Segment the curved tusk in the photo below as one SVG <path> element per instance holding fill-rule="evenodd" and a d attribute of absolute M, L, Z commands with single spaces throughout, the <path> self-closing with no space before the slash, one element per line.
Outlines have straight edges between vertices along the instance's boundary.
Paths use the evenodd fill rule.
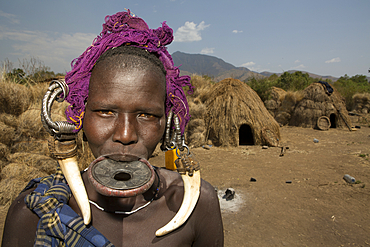
<path fill-rule="evenodd" d="M 200 171 L 198 170 L 193 172 L 193 177 L 186 174 L 182 175 L 181 176 L 183 180 L 184 184 L 184 195 L 181 207 L 177 213 L 172 219 L 171 221 L 161 228 L 156 231 L 156 236 L 162 236 L 173 231 L 181 226 L 189 217 L 193 211 L 195 207 L 199 197 L 200 193 L 200 185 L 201 181 L 200 176 Z"/>
<path fill-rule="evenodd" d="M 87 194 L 80 172 L 77 161 L 75 156 L 63 159 L 58 159 L 59 164 L 71 190 L 81 211 L 85 226 L 91 222 L 91 215 L 90 206 Z"/>
<path fill-rule="evenodd" d="M 73 194 L 80 209 L 85 225 L 88 225 L 91 221 L 91 217 L 90 206 L 86 190 L 81 177 L 76 157 L 76 152 L 77 148 L 76 141 L 76 133 L 74 133 L 75 127 L 73 124 L 64 121 L 60 122 L 53 122 L 50 116 L 51 110 L 54 100 L 62 102 L 69 92 L 68 86 L 65 82 L 65 80 L 53 80 L 50 85 L 42 101 L 42 109 L 41 120 L 46 130 L 54 137 L 53 140 L 49 140 L 49 150 L 57 160 Z M 63 99 L 56 98 L 63 92 Z"/>

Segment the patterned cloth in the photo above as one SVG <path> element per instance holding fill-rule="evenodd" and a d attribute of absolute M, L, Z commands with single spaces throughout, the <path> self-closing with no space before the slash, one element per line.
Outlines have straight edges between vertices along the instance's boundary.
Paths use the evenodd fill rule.
<path fill-rule="evenodd" d="M 40 217 L 38 224 L 34 246 L 48 246 L 52 247 L 63 246 L 91 247 L 95 246 L 108 247 L 114 247 L 97 229 L 92 226 L 88 226 L 84 225 L 83 220 L 77 213 L 73 211 L 71 207 L 67 205 L 68 201 L 72 195 L 69 187 L 66 183 L 64 176 L 59 168 L 55 174 L 42 178 L 33 179 L 24 190 L 38 186 L 31 194 L 26 196 L 25 200 L 26 206 Z"/>

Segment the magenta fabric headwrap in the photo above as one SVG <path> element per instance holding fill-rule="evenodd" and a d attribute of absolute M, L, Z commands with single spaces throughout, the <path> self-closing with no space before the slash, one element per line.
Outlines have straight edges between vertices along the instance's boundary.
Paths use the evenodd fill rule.
<path fill-rule="evenodd" d="M 150 29 L 143 19 L 130 15 L 130 9 L 125 12 L 119 12 L 111 16 L 106 16 L 102 31 L 94 40 L 91 46 L 87 48 L 85 52 L 77 58 L 73 60 L 71 64 L 72 70 L 66 74 L 65 80 L 69 87 L 69 93 L 65 100 L 71 104 L 66 111 L 66 116 L 68 121 L 76 125 L 76 133 L 81 129 L 85 110 L 85 105 L 88 95 L 89 81 L 93 67 L 99 57 L 107 50 L 116 47 L 126 44 L 144 49 L 157 55 L 163 64 L 166 71 L 166 87 L 167 91 L 166 104 L 166 116 L 171 109 L 179 117 L 181 132 L 184 133 L 185 127 L 190 118 L 188 104 L 182 87 L 187 86 L 190 88 L 188 93 L 192 93 L 193 88 L 190 82 L 190 76 L 179 76 L 180 71 L 174 64 L 171 56 L 168 52 L 165 46 L 169 44 L 173 41 L 173 30 L 163 21 L 162 26 L 156 29 Z"/>

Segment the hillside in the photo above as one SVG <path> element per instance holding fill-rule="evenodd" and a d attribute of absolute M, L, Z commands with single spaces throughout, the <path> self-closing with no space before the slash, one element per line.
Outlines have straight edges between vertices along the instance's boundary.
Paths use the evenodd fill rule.
<path fill-rule="evenodd" d="M 218 58 L 213 56 L 198 54 L 189 54 L 177 51 L 178 52 L 173 53 L 172 56 L 175 66 L 180 66 L 182 76 L 185 74 L 189 75 L 193 74 L 206 75 L 213 77 L 215 81 L 219 81 L 231 77 L 243 81 L 253 76 L 260 77 L 261 75 L 246 68 L 242 67 L 237 67 Z"/>
<path fill-rule="evenodd" d="M 190 75 L 192 74 L 207 75 L 214 78 L 215 81 L 219 81 L 224 79 L 230 77 L 243 81 L 251 77 L 268 77 L 274 74 L 281 75 L 282 73 L 263 72 L 261 73 L 254 72 L 244 67 L 237 67 L 219 58 L 212 56 L 200 54 L 190 54 L 177 51 L 172 54 L 172 56 L 175 66 L 180 66 L 181 71 L 181 75 Z M 339 80 L 338 78 L 331 76 L 324 76 L 302 71 L 302 73 L 308 73 L 310 77 L 315 78 L 329 79 L 333 81 Z M 293 73 L 297 70 L 289 70 L 288 73 Z"/>

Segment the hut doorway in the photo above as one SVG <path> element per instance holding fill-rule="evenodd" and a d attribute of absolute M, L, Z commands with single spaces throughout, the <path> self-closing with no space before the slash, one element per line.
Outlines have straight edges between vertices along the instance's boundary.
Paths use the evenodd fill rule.
<path fill-rule="evenodd" d="M 336 128 L 336 116 L 334 113 L 330 115 L 330 124 L 331 124 L 330 128 Z"/>
<path fill-rule="evenodd" d="M 239 129 L 239 145 L 255 145 L 252 130 L 250 126 L 246 124 L 242 124 Z"/>

